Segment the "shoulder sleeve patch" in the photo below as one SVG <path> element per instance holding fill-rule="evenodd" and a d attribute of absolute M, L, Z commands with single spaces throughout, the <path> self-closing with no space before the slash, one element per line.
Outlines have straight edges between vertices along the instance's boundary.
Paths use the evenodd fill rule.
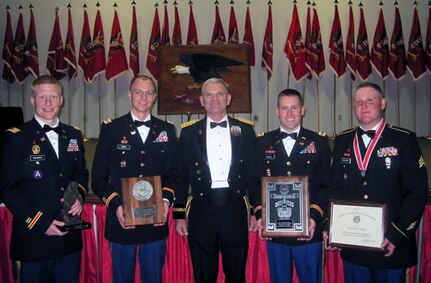
<path fill-rule="evenodd" d="M 181 124 L 181 128 L 185 128 L 194 124 L 199 121 L 201 120 L 196 119 L 195 120 L 191 120 L 187 122 L 185 122 Z"/>
<path fill-rule="evenodd" d="M 240 117 L 236 117 L 234 118 L 244 123 L 251 125 L 253 125 L 253 122 L 251 120 Z"/>
<path fill-rule="evenodd" d="M 105 124 L 109 124 L 113 121 L 110 119 L 106 119 L 108 120 L 104 120 L 103 123 Z"/>
<path fill-rule="evenodd" d="M 6 130 L 7 131 L 15 134 L 21 131 L 19 128 L 13 127 Z"/>

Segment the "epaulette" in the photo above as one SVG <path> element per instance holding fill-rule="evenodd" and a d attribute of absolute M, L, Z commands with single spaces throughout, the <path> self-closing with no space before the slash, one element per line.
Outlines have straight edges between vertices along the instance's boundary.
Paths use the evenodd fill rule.
<path fill-rule="evenodd" d="M 390 124 L 388 124 L 388 127 L 394 130 L 402 132 L 407 134 L 411 134 L 412 133 L 402 128 L 395 126 L 394 126 Z"/>
<path fill-rule="evenodd" d="M 319 136 L 323 136 L 323 137 L 327 136 L 327 134 L 323 132 L 320 132 L 319 130 L 318 134 Z"/>
<path fill-rule="evenodd" d="M 168 120 L 165 121 L 170 124 L 174 124 L 174 123 Z"/>
<path fill-rule="evenodd" d="M 200 121 L 199 119 L 196 119 L 192 120 L 185 122 L 181 124 L 181 128 L 185 128 L 194 124 L 199 121 Z"/>
<path fill-rule="evenodd" d="M 10 128 L 5 131 L 7 131 L 15 134 L 21 131 L 19 128 L 13 127 L 14 128 Z"/>
<path fill-rule="evenodd" d="M 356 127 L 349 129 L 339 133 L 338 136 L 353 132 L 354 131 L 355 131 L 357 127 Z"/>
<path fill-rule="evenodd" d="M 265 132 L 261 132 L 257 134 L 257 137 L 263 137 L 265 134 Z"/>
<path fill-rule="evenodd" d="M 240 117 L 236 117 L 234 118 L 244 123 L 251 125 L 253 125 L 253 122 L 251 120 Z"/>
<path fill-rule="evenodd" d="M 113 121 L 110 119 L 106 119 L 108 120 L 104 120 L 103 123 L 105 124 L 109 124 Z"/>
<path fill-rule="evenodd" d="M 73 128 L 79 131 L 80 131 L 80 128 L 78 126 L 74 125 L 72 125 Z"/>

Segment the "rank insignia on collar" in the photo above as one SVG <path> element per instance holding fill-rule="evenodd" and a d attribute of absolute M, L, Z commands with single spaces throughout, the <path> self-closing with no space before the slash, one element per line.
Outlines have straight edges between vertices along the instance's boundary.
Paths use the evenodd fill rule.
<path fill-rule="evenodd" d="M 39 146 L 35 144 L 35 145 L 32 146 L 32 150 L 33 154 L 37 154 L 36 155 L 40 153 L 40 147 Z"/>

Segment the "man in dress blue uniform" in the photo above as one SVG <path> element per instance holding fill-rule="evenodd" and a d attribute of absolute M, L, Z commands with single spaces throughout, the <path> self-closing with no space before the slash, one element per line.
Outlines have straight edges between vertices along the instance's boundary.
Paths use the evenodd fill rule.
<path fill-rule="evenodd" d="M 173 201 L 176 184 L 175 178 L 177 165 L 177 140 L 174 126 L 151 115 L 151 109 L 157 97 L 156 87 L 152 79 L 146 76 L 137 76 L 131 82 L 128 95 L 131 102 L 131 112 L 113 121 L 107 120 L 102 124 L 92 169 L 92 189 L 107 206 L 105 236 L 111 243 L 114 278 L 114 282 L 134 282 L 136 254 L 137 252 L 142 282 L 162 282 L 162 270 L 165 258 L 168 230 L 167 221 L 163 224 L 129 226 L 125 225 L 122 196 L 121 178 L 161 175 L 162 180 L 164 207 L 164 214 L 166 221 L 170 205 Z"/>
<path fill-rule="evenodd" d="M 415 134 L 407 130 L 396 127 L 386 123 L 383 117 L 383 112 L 386 106 L 386 101 L 379 86 L 371 83 L 364 83 L 358 86 L 354 94 L 354 111 L 360 126 L 340 133 L 336 138 L 333 151 L 332 172 L 333 190 L 329 196 L 334 199 L 387 204 L 387 228 L 381 247 L 384 253 L 344 248 L 341 251 L 346 282 L 406 282 L 406 267 L 410 267 L 416 263 L 417 252 L 415 234 L 423 212 L 427 197 L 428 179 L 424 160 Z M 325 244 L 327 245 L 328 233 L 324 232 Z M 326 247 L 332 251 L 334 247 Z"/>
<path fill-rule="evenodd" d="M 35 114 L 32 120 L 25 123 L 20 127 L 7 130 L 1 163 L 0 187 L 4 190 L 5 204 L 13 215 L 13 224 L 11 240 L 11 259 L 21 261 L 20 282 L 79 282 L 80 252 L 82 248 L 82 240 L 81 231 L 62 232 L 58 227 L 66 225 L 62 220 L 63 198 L 65 190 L 72 181 L 79 183 L 78 190 L 83 200 L 87 191 L 88 173 L 85 163 L 82 135 L 78 129 L 60 122 L 58 116 L 63 99 L 62 92 L 62 86 L 58 80 L 49 76 L 41 76 L 33 81 L 31 103 L 35 109 Z M 75 215 L 80 215 L 84 204 L 77 199 L 68 213 Z"/>
<path fill-rule="evenodd" d="M 248 225 L 249 211 L 248 196 L 253 204 L 258 203 L 260 188 L 259 178 L 254 168 L 257 160 L 257 140 L 252 126 L 227 115 L 227 108 L 231 101 L 228 85 L 222 79 L 214 78 L 206 81 L 202 86 L 201 105 L 205 108 L 207 115 L 203 120 L 188 123 L 182 130 L 180 137 L 179 187 L 174 208 L 174 218 L 176 218 L 176 230 L 181 235 L 188 235 L 188 242 L 191 255 L 195 282 L 217 282 L 219 254 L 221 252 L 226 282 L 245 282 L 245 270 L 248 247 Z"/>
<path fill-rule="evenodd" d="M 306 129 L 301 126 L 302 118 L 305 113 L 305 107 L 300 93 L 293 89 L 284 89 L 278 96 L 276 112 L 280 122 L 280 128 L 267 133 L 258 138 L 261 149 L 259 156 L 263 162 L 261 175 L 270 177 L 285 176 L 309 176 L 309 182 L 310 217 L 309 230 L 310 238 L 275 238 L 267 240 L 267 248 L 271 279 L 272 282 L 292 282 L 294 264 L 300 282 L 321 282 L 322 274 L 322 225 L 324 218 L 325 189 L 327 189 L 329 184 L 331 153 L 327 136 L 323 133 L 317 133 Z M 261 219 L 258 219 L 258 225 L 262 230 Z"/>

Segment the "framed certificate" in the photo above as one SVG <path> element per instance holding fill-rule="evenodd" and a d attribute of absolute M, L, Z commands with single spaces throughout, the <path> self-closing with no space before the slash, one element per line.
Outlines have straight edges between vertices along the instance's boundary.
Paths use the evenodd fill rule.
<path fill-rule="evenodd" d="M 164 214 L 164 208 L 161 184 L 161 176 L 147 176 L 143 177 L 121 178 L 122 186 L 123 201 L 124 211 L 125 225 L 128 226 L 161 223 L 165 223 Z"/>
<path fill-rule="evenodd" d="M 262 177 L 262 223 L 263 227 L 262 236 L 270 238 L 281 237 L 309 237 L 309 205 L 308 182 L 308 176 L 284 176 L 282 177 Z"/>
<path fill-rule="evenodd" d="M 384 204 L 364 202 L 359 202 L 335 200 L 330 200 L 330 218 L 329 245 L 340 247 L 344 247 L 368 250 L 379 252 L 385 252 L 381 247 L 387 227 L 387 206 Z"/>

